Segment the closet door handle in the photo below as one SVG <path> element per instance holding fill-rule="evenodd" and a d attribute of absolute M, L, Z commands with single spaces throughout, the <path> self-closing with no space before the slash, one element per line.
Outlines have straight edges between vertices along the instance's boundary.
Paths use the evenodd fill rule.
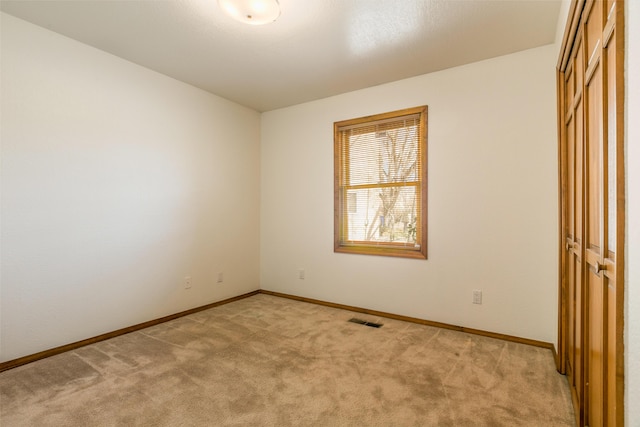
<path fill-rule="evenodd" d="M 566 250 L 568 251 L 572 249 L 573 245 L 571 242 L 567 242 L 565 246 L 566 246 Z"/>
<path fill-rule="evenodd" d="M 597 261 L 596 260 L 595 267 L 595 271 L 596 273 L 600 273 L 602 271 L 606 270 L 606 265 L 601 264 Z"/>

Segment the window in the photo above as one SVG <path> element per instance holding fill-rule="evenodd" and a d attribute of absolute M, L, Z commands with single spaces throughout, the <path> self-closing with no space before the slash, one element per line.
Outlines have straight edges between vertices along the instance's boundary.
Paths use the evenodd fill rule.
<path fill-rule="evenodd" d="M 408 109 L 334 123 L 334 251 L 339 252 L 393 256 L 426 259 L 427 255 L 427 106 Z"/>

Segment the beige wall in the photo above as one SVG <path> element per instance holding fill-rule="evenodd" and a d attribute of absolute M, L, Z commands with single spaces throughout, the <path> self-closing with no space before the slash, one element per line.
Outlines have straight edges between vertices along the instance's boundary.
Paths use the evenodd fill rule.
<path fill-rule="evenodd" d="M 2 131 L 2 233 L 0 362 L 258 289 L 259 279 L 259 113 L 2 13 Z M 192 276 L 192 289 L 182 289 L 183 277 Z M 224 272 L 224 284 L 214 284 L 217 271 Z"/>
<path fill-rule="evenodd" d="M 556 46 L 548 46 L 266 113 L 262 117 L 261 162 L 261 287 L 265 289 L 555 343 L 557 334 L 557 180 L 555 89 Z M 428 104 L 429 259 L 425 261 L 333 253 L 333 121 Z M 473 289 L 483 290 L 483 305 L 471 304 Z M 306 269 L 306 279 L 298 279 L 297 269 Z"/>

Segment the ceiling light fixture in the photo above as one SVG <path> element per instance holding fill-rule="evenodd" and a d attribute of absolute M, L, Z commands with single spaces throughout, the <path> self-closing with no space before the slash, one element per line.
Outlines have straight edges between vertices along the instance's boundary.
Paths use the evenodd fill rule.
<path fill-rule="evenodd" d="M 229 15 L 238 21 L 252 25 L 261 25 L 273 22 L 280 16 L 280 7 L 277 0 L 218 0 L 219 6 Z"/>

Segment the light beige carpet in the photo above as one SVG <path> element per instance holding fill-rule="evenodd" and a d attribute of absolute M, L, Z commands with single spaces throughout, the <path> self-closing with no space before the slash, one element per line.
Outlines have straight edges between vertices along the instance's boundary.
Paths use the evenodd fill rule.
<path fill-rule="evenodd" d="M 265 295 L 258 295 L 0 373 L 0 423 L 2 427 L 23 426 L 522 426 L 573 426 L 573 413 L 566 378 L 556 372 L 550 350 L 452 331 L 386 319 Z M 352 316 L 385 324 L 379 329 L 347 322 Z"/>

